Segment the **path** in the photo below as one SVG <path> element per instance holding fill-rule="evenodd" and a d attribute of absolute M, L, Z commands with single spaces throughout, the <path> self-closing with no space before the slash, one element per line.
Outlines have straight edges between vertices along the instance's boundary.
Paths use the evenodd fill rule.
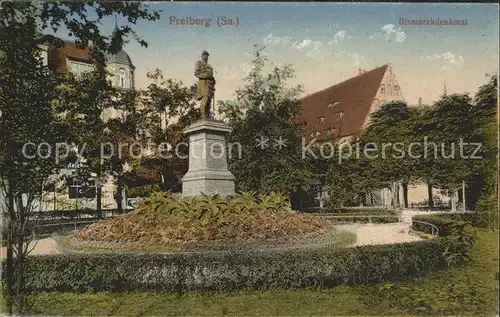
<path fill-rule="evenodd" d="M 30 253 L 30 255 L 54 254 L 60 253 L 57 249 L 55 240 L 52 238 L 47 238 L 39 240 L 35 247 Z M 0 256 L 0 260 L 6 258 L 6 247 L 2 247 L 1 250 Z M 31 246 L 33 245 L 32 243 Z"/>
<path fill-rule="evenodd" d="M 391 244 L 423 240 L 419 237 L 408 233 L 412 224 L 411 220 L 413 216 L 420 215 L 429 215 L 441 212 L 433 212 L 414 210 L 402 210 L 401 217 L 402 222 L 397 223 L 379 224 L 357 224 L 341 225 L 337 227 L 341 230 L 344 230 L 355 233 L 357 236 L 356 246 L 364 245 Z"/>
<path fill-rule="evenodd" d="M 341 225 L 337 227 L 339 230 L 343 230 L 354 233 L 356 234 L 357 238 L 355 246 L 368 245 L 390 244 L 408 242 L 422 240 L 421 238 L 408 233 L 409 227 L 407 223 L 392 223 L 388 224 L 357 224 Z"/>

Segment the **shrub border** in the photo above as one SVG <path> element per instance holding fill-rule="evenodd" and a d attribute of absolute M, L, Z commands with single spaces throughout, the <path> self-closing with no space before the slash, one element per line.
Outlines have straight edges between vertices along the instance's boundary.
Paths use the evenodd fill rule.
<path fill-rule="evenodd" d="M 35 256 L 30 257 L 26 260 L 24 289 L 28 292 L 51 291 L 74 291 L 81 292 L 104 291 L 168 291 L 181 292 L 194 290 L 211 291 L 224 291 L 240 289 L 252 289 L 295 288 L 313 286 L 334 286 L 346 284 L 370 284 L 388 281 L 401 281 L 416 277 L 420 277 L 451 267 L 446 254 L 451 251 L 466 254 L 471 249 L 471 244 L 464 244 L 463 239 L 474 237 L 470 223 L 432 215 L 415 217 L 434 224 L 440 228 L 440 237 L 435 239 L 388 245 L 362 246 L 347 248 L 323 248 L 311 250 L 285 250 L 269 252 L 239 252 L 188 254 L 139 254 L 70 254 Z"/>

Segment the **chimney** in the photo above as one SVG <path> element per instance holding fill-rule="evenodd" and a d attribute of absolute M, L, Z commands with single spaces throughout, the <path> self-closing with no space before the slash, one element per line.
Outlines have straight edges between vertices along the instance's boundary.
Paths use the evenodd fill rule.
<path fill-rule="evenodd" d="M 420 96 L 418 103 L 419 106 L 422 106 L 422 99 Z"/>
<path fill-rule="evenodd" d="M 363 69 L 363 73 L 365 73 L 367 71 Z"/>
<path fill-rule="evenodd" d="M 358 75 L 361 75 L 362 73 L 362 71 L 359 67 L 358 71 Z"/>

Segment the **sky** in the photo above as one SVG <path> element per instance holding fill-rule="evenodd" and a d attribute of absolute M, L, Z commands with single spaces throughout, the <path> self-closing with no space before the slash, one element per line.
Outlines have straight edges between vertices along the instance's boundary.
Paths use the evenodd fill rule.
<path fill-rule="evenodd" d="M 393 4 L 371 3 L 254 3 L 153 2 L 147 4 L 153 9 L 162 9 L 160 21 L 141 21 L 133 27 L 139 36 L 148 43 L 148 48 L 142 47 L 132 39 L 124 48 L 136 67 L 136 88 L 145 88 L 149 83 L 146 73 L 157 68 L 161 69 L 166 77 L 181 80 L 187 85 L 195 83 L 194 66 L 204 49 L 210 53 L 209 62 L 216 72 L 216 100 L 233 100 L 235 90 L 244 85 L 244 79 L 250 67 L 251 58 L 249 54 L 254 44 L 265 45 L 265 52 L 270 61 L 277 65 L 292 64 L 297 74 L 290 84 L 303 84 L 306 94 L 313 93 L 357 75 L 359 69 L 369 70 L 387 63 L 391 64 L 406 101 L 410 104 L 417 104 L 420 96 L 425 104 L 430 104 L 439 98 L 446 83 L 448 93 L 469 93 L 473 95 L 486 80 L 485 74 L 498 70 L 499 50 L 499 27 L 498 4 L 433 4 L 419 3 Z M 466 20 L 467 25 L 402 25 L 400 19 Z M 210 26 L 175 24 L 176 18 L 211 19 Z M 111 32 L 116 19 L 110 17 L 102 26 L 103 32 Z M 219 17 L 238 21 L 237 25 L 218 26 L 217 21 Z M 125 21 L 118 19 L 118 25 L 124 25 Z"/>

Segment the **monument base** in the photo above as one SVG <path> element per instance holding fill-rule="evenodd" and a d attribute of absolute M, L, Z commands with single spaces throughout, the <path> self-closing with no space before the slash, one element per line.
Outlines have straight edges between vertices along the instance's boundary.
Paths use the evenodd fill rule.
<path fill-rule="evenodd" d="M 233 195 L 235 191 L 234 176 L 229 171 L 207 170 L 202 171 L 189 172 L 182 178 L 182 196 L 194 196 L 201 195 L 201 193 L 213 195 L 216 194 L 223 196 Z"/>
<path fill-rule="evenodd" d="M 231 132 L 231 128 L 222 122 L 211 119 L 204 119 L 193 123 L 182 132 L 189 137 L 189 169 L 182 179 L 182 196 L 198 196 L 202 194 L 206 194 L 210 195 L 217 194 L 223 196 L 234 195 L 235 191 L 234 181 L 234 177 L 231 172 L 227 169 L 227 159 L 225 138 L 227 134 Z"/>

